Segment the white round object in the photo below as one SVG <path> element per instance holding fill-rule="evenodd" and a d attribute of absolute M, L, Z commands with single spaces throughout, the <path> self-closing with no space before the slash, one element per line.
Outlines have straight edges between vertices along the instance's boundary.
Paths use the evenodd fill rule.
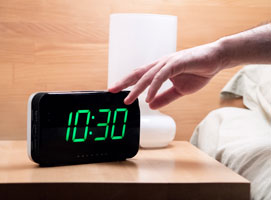
<path fill-rule="evenodd" d="M 167 146 L 170 142 L 172 142 L 175 136 L 176 128 L 176 126 L 174 120 L 169 116 L 159 113 L 161 114 L 149 115 L 141 115 L 140 139 L 140 146 L 144 148 L 154 148 L 163 147 Z"/>

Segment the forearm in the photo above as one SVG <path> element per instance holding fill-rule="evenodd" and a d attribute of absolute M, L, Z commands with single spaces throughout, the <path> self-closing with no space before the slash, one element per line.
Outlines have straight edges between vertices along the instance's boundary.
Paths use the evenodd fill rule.
<path fill-rule="evenodd" d="M 222 68 L 228 68 L 233 67 L 238 65 L 251 64 L 266 64 L 271 63 L 271 24 L 267 24 L 244 32 L 233 35 L 224 37 L 217 41 L 221 49 L 221 59 L 222 65 L 221 63 Z"/>

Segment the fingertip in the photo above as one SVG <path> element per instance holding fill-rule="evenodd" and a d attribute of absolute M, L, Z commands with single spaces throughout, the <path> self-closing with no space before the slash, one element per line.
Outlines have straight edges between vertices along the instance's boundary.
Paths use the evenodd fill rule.
<path fill-rule="evenodd" d="M 150 102 L 149 97 L 148 95 L 147 98 L 145 100 L 146 103 L 149 103 Z"/>
<path fill-rule="evenodd" d="M 149 104 L 149 107 L 154 110 L 162 107 L 169 104 L 171 102 L 182 96 L 183 96 L 179 91 L 178 93 L 174 87 L 171 88 L 165 91 L 161 94 L 157 95 Z"/>
<path fill-rule="evenodd" d="M 125 106 L 126 105 L 130 105 L 131 104 L 128 98 L 125 98 L 124 101 Z"/>
<path fill-rule="evenodd" d="M 112 93 L 118 93 L 119 92 L 116 88 L 112 87 L 107 89 L 109 90 L 108 91 Z"/>
<path fill-rule="evenodd" d="M 148 103 L 152 102 L 152 101 L 154 98 L 155 97 L 147 96 L 146 100 L 145 98 L 146 103 Z"/>
<path fill-rule="evenodd" d="M 116 83 L 107 90 L 112 93 L 117 93 L 121 91 L 122 90 L 122 86 L 121 88 L 120 84 Z"/>
<path fill-rule="evenodd" d="M 152 93 L 150 89 L 149 90 L 147 96 L 145 100 L 148 104 L 149 103 L 154 99 L 154 95 Z"/>
<path fill-rule="evenodd" d="M 136 98 L 131 95 L 130 96 L 131 92 L 124 100 L 124 104 L 129 105 L 133 103 L 136 99 Z"/>
<path fill-rule="evenodd" d="M 160 107 L 154 104 L 150 103 L 149 104 L 150 109 L 155 110 L 159 108 Z"/>

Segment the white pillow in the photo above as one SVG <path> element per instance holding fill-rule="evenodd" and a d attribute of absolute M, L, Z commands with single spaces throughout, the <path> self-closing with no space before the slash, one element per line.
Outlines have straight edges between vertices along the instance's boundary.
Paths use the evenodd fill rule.
<path fill-rule="evenodd" d="M 271 65 L 248 65 L 239 71 L 226 85 L 221 92 L 221 98 L 230 98 L 243 97 L 243 101 L 244 105 L 248 107 L 249 109 L 254 111 L 258 111 L 263 114 L 270 123 L 271 121 Z"/>
<path fill-rule="evenodd" d="M 251 183 L 251 199 L 258 200 L 271 200 L 271 130 L 270 125 L 260 112 L 245 109 L 228 107 L 215 110 L 208 114 L 208 116 L 198 125 L 193 134 L 190 142 L 239 174 L 248 179 Z"/>

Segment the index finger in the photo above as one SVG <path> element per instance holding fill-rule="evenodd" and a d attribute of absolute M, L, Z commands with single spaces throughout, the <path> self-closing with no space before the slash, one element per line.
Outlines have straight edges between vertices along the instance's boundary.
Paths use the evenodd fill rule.
<path fill-rule="evenodd" d="M 157 63 L 157 62 L 158 61 L 154 62 L 145 66 L 137 68 L 131 73 L 125 77 L 121 80 L 115 83 L 115 85 L 109 88 L 109 92 L 116 93 L 117 93 L 124 89 L 137 83 L 140 78 L 151 68 Z"/>

